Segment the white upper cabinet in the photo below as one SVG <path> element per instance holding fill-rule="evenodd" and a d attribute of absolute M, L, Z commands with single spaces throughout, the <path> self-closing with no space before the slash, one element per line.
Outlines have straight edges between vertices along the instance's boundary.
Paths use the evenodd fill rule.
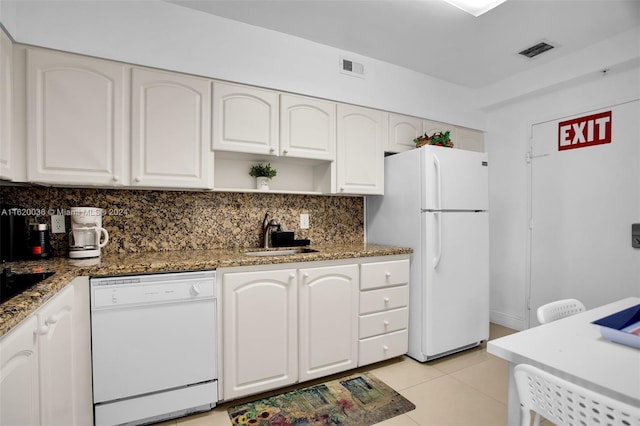
<path fill-rule="evenodd" d="M 279 96 L 277 92 L 249 87 L 219 82 L 214 82 L 213 89 L 213 131 L 212 146 L 213 150 L 217 150 L 261 154 L 277 155 L 279 134 L 278 128 Z"/>
<path fill-rule="evenodd" d="M 27 115 L 28 119 L 27 154 L 28 162 L 27 175 L 28 181 L 61 184 L 102 185 L 118 185 L 126 181 L 125 170 L 125 145 L 126 141 L 124 124 L 125 104 L 125 66 L 117 63 L 74 55 L 36 49 L 27 51 Z"/>
<path fill-rule="evenodd" d="M 131 182 L 132 186 L 157 187 L 211 188 L 210 151 L 210 100 L 211 80 L 189 76 L 152 70 L 133 68 L 131 79 Z"/>
<path fill-rule="evenodd" d="M 343 104 L 339 104 L 337 111 L 337 192 L 347 194 L 379 195 L 383 194 L 384 186 L 384 150 L 387 145 L 388 135 L 388 113 L 381 111 Z"/>
<path fill-rule="evenodd" d="M 316 159 L 335 161 L 336 132 L 336 103 L 294 95 L 282 94 L 280 98 L 280 155 L 285 156 Z"/>
<path fill-rule="evenodd" d="M 413 140 L 424 134 L 423 127 L 423 120 L 420 118 L 402 115 L 393 113 L 389 113 L 389 130 L 388 143 L 386 151 L 396 153 L 409 150 L 414 149 L 416 145 Z"/>
<path fill-rule="evenodd" d="M 13 170 L 13 165 L 11 160 L 13 140 L 12 139 L 12 102 L 13 98 L 12 93 L 12 67 L 13 63 L 12 58 L 12 42 L 0 27 L 0 178 L 7 179 L 13 179 L 14 175 Z"/>
<path fill-rule="evenodd" d="M 484 134 L 482 131 L 459 127 L 458 126 L 457 133 L 457 142 L 456 147 L 460 149 L 481 152 L 485 152 L 484 139 Z"/>

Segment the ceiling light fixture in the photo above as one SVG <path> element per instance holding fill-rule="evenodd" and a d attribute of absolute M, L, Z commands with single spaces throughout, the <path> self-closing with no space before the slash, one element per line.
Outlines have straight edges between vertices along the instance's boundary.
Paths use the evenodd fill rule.
<path fill-rule="evenodd" d="M 443 0 L 462 10 L 476 17 L 496 7 L 507 0 Z"/>

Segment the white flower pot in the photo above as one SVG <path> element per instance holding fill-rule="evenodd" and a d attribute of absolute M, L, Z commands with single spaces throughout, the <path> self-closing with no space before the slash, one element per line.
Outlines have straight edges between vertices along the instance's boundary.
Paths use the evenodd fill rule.
<path fill-rule="evenodd" d="M 269 189 L 269 178 L 267 177 L 257 177 L 256 180 L 256 189 L 259 190 L 264 191 L 268 191 Z"/>

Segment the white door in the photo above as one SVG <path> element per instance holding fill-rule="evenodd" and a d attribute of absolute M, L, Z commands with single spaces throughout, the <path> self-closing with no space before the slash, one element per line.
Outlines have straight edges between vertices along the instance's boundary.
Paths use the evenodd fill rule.
<path fill-rule="evenodd" d="M 77 405 L 76 380 L 74 372 L 76 368 L 75 351 L 74 306 L 75 302 L 74 288 L 71 284 L 49 302 L 38 312 L 40 384 L 41 394 L 40 399 L 42 424 L 49 425 L 75 425 L 79 424 L 76 417 L 78 413 Z"/>
<path fill-rule="evenodd" d="M 280 99 L 280 154 L 285 156 L 335 161 L 336 143 L 336 104 L 332 102 L 299 96 L 281 94 Z"/>
<path fill-rule="evenodd" d="M 358 302 L 359 294 L 358 265 L 344 265 L 313 268 L 300 269 L 299 319 L 300 323 L 299 339 L 300 381 L 311 379 L 358 367 Z"/>
<path fill-rule="evenodd" d="M 423 241 L 425 257 L 423 262 L 425 286 L 424 299 L 424 323 L 423 353 L 430 357 L 448 351 L 488 339 L 489 327 L 489 274 L 488 213 L 455 212 L 437 213 L 423 213 Z"/>
<path fill-rule="evenodd" d="M 488 154 L 435 146 L 424 146 L 419 149 L 422 155 L 421 161 L 422 165 L 423 181 L 422 208 L 433 210 L 488 210 Z"/>
<path fill-rule="evenodd" d="M 389 129 L 388 143 L 386 151 L 398 153 L 412 149 L 414 149 L 416 145 L 413 140 L 423 135 L 422 122 L 423 120 L 419 118 L 392 113 L 389 113 Z"/>
<path fill-rule="evenodd" d="M 40 424 L 39 407 L 39 389 L 38 356 L 36 339 L 37 317 L 33 315 L 23 321 L 7 334 L 0 339 L 0 424 L 7 425 L 35 426 Z"/>
<path fill-rule="evenodd" d="M 11 179 L 14 177 L 13 165 L 11 161 L 11 150 L 13 143 L 11 136 L 12 120 L 12 87 L 13 83 L 12 74 L 12 42 L 0 27 L 0 178 Z"/>
<path fill-rule="evenodd" d="M 387 144 L 388 132 L 388 113 L 344 104 L 338 104 L 337 143 L 337 192 L 347 194 L 380 195 L 384 193 L 384 150 Z"/>
<path fill-rule="evenodd" d="M 590 309 L 640 292 L 640 250 L 631 247 L 631 224 L 640 222 L 640 110 L 639 100 L 596 111 L 592 111 L 533 125 L 531 175 L 531 247 L 530 326 L 538 324 L 535 312 L 540 305 L 562 298 L 578 298 Z M 581 117 L 586 117 L 611 110 L 611 142 L 603 144 L 559 151 L 560 123 Z M 588 138 L 589 124 L 576 123 L 578 140 Z"/>
<path fill-rule="evenodd" d="M 131 143 L 132 179 L 132 186 L 184 188 L 211 188 L 209 164 L 210 116 L 210 80 L 152 70 L 133 68 L 132 73 L 132 109 L 131 113 L 132 135 Z"/>
<path fill-rule="evenodd" d="M 279 98 L 277 92 L 261 89 L 224 83 L 215 81 L 213 87 L 213 94 L 212 149 L 217 150 L 274 155 L 278 155 L 279 115 Z"/>
<path fill-rule="evenodd" d="M 121 185 L 127 178 L 122 176 L 125 159 L 125 136 L 123 115 L 125 110 L 125 66 L 121 64 L 68 54 L 34 49 L 28 49 L 27 54 L 27 113 L 28 119 L 27 154 L 27 176 L 29 181 L 62 184 L 78 184 Z"/>
<path fill-rule="evenodd" d="M 224 373 L 223 378 L 225 399 L 231 399 L 295 383 L 298 377 L 297 282 L 295 269 L 229 273 L 224 273 L 222 280 L 223 332 Z"/>

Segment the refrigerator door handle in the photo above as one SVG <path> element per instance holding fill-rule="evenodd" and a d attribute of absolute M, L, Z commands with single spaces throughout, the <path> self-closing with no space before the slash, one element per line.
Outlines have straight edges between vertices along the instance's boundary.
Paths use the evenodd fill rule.
<path fill-rule="evenodd" d="M 435 270 L 438 266 L 441 260 L 442 256 L 442 220 L 440 212 L 434 212 L 434 218 L 436 219 L 438 232 L 437 254 L 434 258 L 434 264 L 433 269 Z"/>
<path fill-rule="evenodd" d="M 435 167 L 437 184 L 435 190 L 436 188 L 437 194 L 437 203 L 438 201 L 437 209 L 442 209 L 442 205 L 441 192 L 442 188 L 441 181 L 441 169 L 440 162 L 437 155 L 433 154 L 434 165 Z"/>

